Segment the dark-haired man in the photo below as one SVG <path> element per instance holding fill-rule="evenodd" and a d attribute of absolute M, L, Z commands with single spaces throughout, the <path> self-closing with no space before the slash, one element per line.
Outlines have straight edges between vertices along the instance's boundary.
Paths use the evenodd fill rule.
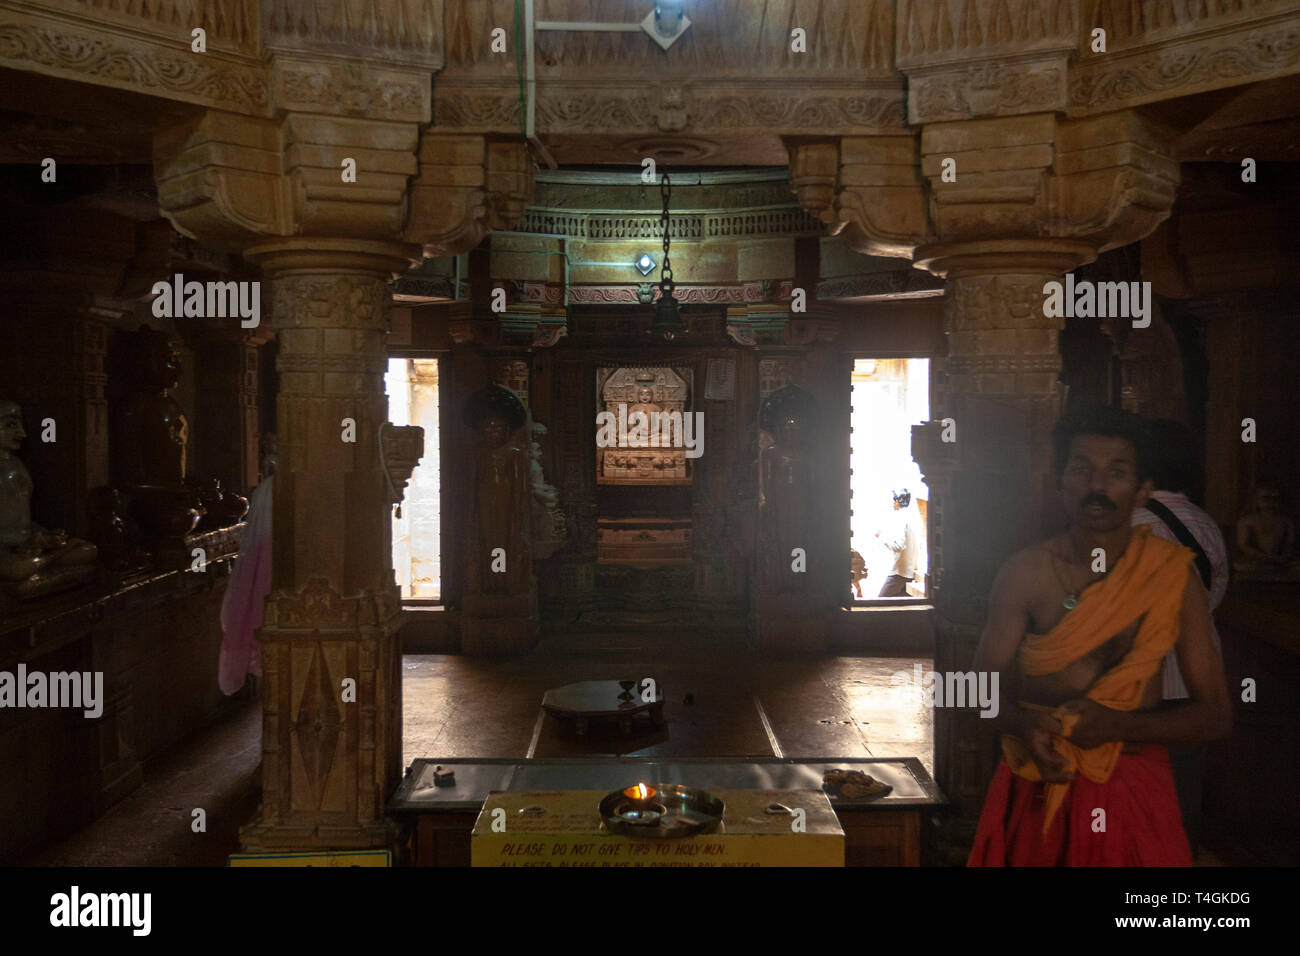
<path fill-rule="evenodd" d="M 896 553 L 891 573 L 886 577 L 878 597 L 907 597 L 906 585 L 913 580 L 917 568 L 918 552 L 918 535 L 913 526 L 910 493 L 906 488 L 892 492 L 893 520 L 888 527 L 875 533 L 884 547 Z"/>
<path fill-rule="evenodd" d="M 1227 546 L 1217 522 L 1206 512 L 1190 500 L 1189 495 L 1199 483 L 1200 472 L 1198 443 L 1188 426 L 1173 420 L 1162 419 L 1149 422 L 1153 450 L 1154 490 L 1143 507 L 1133 510 L 1133 525 L 1148 524 L 1155 536 L 1185 545 L 1196 554 L 1195 567 L 1208 596 L 1211 615 L 1226 595 L 1229 574 Z M 1169 750 L 1183 822 L 1194 852 L 1199 840 L 1202 792 L 1206 768 L 1206 746 L 1202 743 L 1188 746 L 1170 746 Z M 1165 659 L 1162 677 L 1162 696 L 1164 700 L 1186 700 L 1190 694 L 1178 668 L 1177 653 L 1171 652 Z M 1212 623 L 1211 635 L 1216 651 L 1221 649 L 1220 638 Z"/>
<path fill-rule="evenodd" d="M 976 670 L 1001 673 L 998 723 L 1003 731 L 1003 759 L 991 781 L 969 865 L 1191 865 L 1191 854 L 1181 821 L 1166 745 L 1200 742 L 1228 734 L 1231 714 L 1222 666 L 1213 646 L 1207 599 L 1187 549 L 1152 536 L 1148 527 L 1131 528 L 1130 515 L 1151 493 L 1151 461 L 1146 435 L 1135 415 L 1097 406 L 1072 412 L 1058 422 L 1053 434 L 1056 474 L 1069 525 L 1064 533 L 1013 555 L 1001 568 L 994 585 L 986 628 L 976 655 Z M 1175 648 L 1190 699 L 1161 711 L 1160 665 L 1171 648 Z"/>

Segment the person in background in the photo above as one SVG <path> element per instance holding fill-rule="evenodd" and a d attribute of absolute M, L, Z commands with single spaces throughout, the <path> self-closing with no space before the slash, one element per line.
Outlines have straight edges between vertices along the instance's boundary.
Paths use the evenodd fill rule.
<path fill-rule="evenodd" d="M 918 536 L 913 525 L 910 492 L 905 488 L 892 493 L 894 520 L 887 528 L 877 531 L 876 536 L 886 548 L 894 552 L 896 556 L 891 574 L 887 576 L 878 597 L 898 597 L 907 595 L 906 586 L 915 576 L 918 557 Z"/>
<path fill-rule="evenodd" d="M 851 550 L 851 573 L 850 578 L 855 597 L 859 599 L 864 597 L 860 581 L 867 579 L 868 574 L 865 559 L 855 550 Z"/>
<path fill-rule="evenodd" d="M 1211 614 L 1221 603 L 1228 587 L 1229 561 L 1226 542 L 1216 521 L 1188 497 L 1197 486 L 1200 473 L 1198 443 L 1188 427 L 1176 421 L 1161 418 L 1147 423 L 1153 454 L 1153 476 L 1155 489 L 1143 507 L 1133 509 L 1132 525 L 1150 525 L 1155 536 L 1183 545 L 1197 554 L 1194 566 L 1208 595 Z M 1202 792 L 1206 770 L 1206 744 L 1168 746 L 1182 816 L 1191 847 L 1195 851 L 1200 833 Z M 1189 693 L 1178 666 L 1176 654 L 1172 650 L 1163 662 L 1162 695 L 1165 701 L 1187 700 Z M 1221 639 L 1212 622 L 1211 636 L 1216 652 L 1221 652 Z"/>
<path fill-rule="evenodd" d="M 265 436 L 266 453 L 262 462 L 263 479 L 253 491 L 239 552 L 230 575 L 220 614 L 223 636 L 219 657 L 219 687 L 226 696 L 234 695 L 243 688 L 249 674 L 259 678 L 262 673 L 261 651 L 254 632 L 262 625 L 265 599 L 271 587 L 271 549 L 273 476 L 278 460 L 274 432 Z"/>

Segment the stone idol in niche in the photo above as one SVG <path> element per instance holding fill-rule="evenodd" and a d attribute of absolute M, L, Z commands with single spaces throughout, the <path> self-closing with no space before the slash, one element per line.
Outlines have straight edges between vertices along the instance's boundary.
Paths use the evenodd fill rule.
<path fill-rule="evenodd" d="M 598 484 L 689 484 L 691 480 L 687 462 L 689 458 L 698 457 L 702 432 L 689 409 L 691 393 L 691 370 L 660 367 L 622 367 L 598 371 L 598 424 L 602 421 L 618 424 L 607 429 L 613 441 L 602 441 L 603 432 L 598 429 L 597 442 Z"/>
<path fill-rule="evenodd" d="M 33 482 L 29 473 L 17 454 L 26 435 L 20 406 L 11 400 L 0 400 L 0 579 L 9 595 L 19 600 L 28 600 L 88 583 L 97 577 L 97 548 L 91 543 L 67 536 L 62 530 L 47 530 L 32 522 L 30 510 Z"/>
<path fill-rule="evenodd" d="M 130 391 L 115 416 L 114 457 L 117 481 L 127 497 L 129 513 L 150 538 L 180 538 L 192 532 L 202 517 L 199 491 L 186 485 L 186 460 L 189 424 L 178 402 L 170 395 L 180 378 L 179 352 L 176 343 L 164 333 L 143 325 L 130 337 L 124 371 Z"/>
<path fill-rule="evenodd" d="M 1284 580 L 1300 580 L 1300 560 L 1295 551 L 1295 524 L 1283 510 L 1280 489 L 1272 484 L 1262 483 L 1255 488 L 1253 497 L 1254 509 L 1240 518 L 1236 526 L 1239 555 L 1235 569 L 1245 577 Z"/>
<path fill-rule="evenodd" d="M 473 514 L 474 528 L 467 565 L 467 593 L 499 596 L 527 594 L 531 585 L 530 523 L 532 518 L 531 457 L 522 429 L 527 417 L 522 404 L 510 391 L 492 383 L 472 395 L 466 405 L 465 422 L 478 436 L 478 448 L 475 461 Z"/>

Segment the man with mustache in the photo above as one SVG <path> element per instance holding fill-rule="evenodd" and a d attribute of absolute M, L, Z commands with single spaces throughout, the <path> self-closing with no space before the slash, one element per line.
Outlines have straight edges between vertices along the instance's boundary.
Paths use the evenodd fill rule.
<path fill-rule="evenodd" d="M 1066 532 L 1015 554 L 1001 567 L 991 594 L 988 621 L 974 660 L 976 671 L 999 672 L 1003 759 L 991 783 L 968 865 L 1191 865 L 1191 854 L 1181 820 L 1166 746 L 1196 743 L 1228 735 L 1232 715 L 1221 661 L 1213 645 L 1207 597 L 1187 548 L 1152 536 L 1149 527 L 1131 527 L 1131 512 L 1145 503 L 1152 491 L 1151 458 L 1146 435 L 1137 417 L 1113 408 L 1093 407 L 1066 414 L 1053 430 L 1055 467 L 1068 521 Z M 1161 710 L 1161 662 L 1174 649 L 1189 698 Z"/>

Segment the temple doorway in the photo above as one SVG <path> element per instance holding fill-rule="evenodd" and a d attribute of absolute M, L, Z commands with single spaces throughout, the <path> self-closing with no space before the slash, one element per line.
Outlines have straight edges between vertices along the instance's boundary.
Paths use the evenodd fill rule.
<path fill-rule="evenodd" d="M 390 420 L 394 425 L 416 425 L 425 429 L 424 455 L 412 474 L 401 505 L 392 518 L 392 544 L 393 566 L 404 603 L 438 603 L 442 598 L 439 425 L 439 362 L 433 358 L 390 358 L 385 378 Z"/>
<path fill-rule="evenodd" d="M 850 530 L 852 600 L 916 600 L 928 597 L 928 561 L 927 544 L 929 492 L 911 453 L 911 427 L 929 419 L 929 359 L 920 358 L 856 358 L 852 372 L 851 433 L 850 455 L 851 477 Z"/>

